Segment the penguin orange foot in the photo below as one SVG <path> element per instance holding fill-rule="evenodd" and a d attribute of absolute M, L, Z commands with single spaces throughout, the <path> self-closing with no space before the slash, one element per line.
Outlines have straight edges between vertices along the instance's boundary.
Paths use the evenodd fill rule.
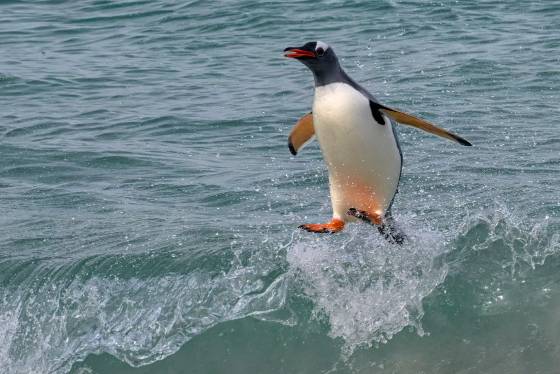
<path fill-rule="evenodd" d="M 298 227 L 309 232 L 320 233 L 335 233 L 341 231 L 345 225 L 344 221 L 339 219 L 333 218 L 330 223 L 322 224 L 303 224 Z"/>
<path fill-rule="evenodd" d="M 347 212 L 346 214 L 350 216 L 352 216 L 370 224 L 375 225 L 380 225 L 383 223 L 380 215 L 375 213 L 369 213 L 365 211 L 358 210 L 354 208 L 350 208 Z"/>

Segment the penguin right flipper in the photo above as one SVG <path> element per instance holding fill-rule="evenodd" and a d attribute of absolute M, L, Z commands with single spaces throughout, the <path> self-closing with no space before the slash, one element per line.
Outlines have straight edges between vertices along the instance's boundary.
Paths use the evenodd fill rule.
<path fill-rule="evenodd" d="M 290 151 L 292 155 L 297 155 L 298 151 L 304 147 L 307 143 L 311 141 L 315 133 L 313 122 L 313 117 L 311 112 L 302 117 L 296 124 L 293 128 L 288 138 L 288 144 Z"/>
<path fill-rule="evenodd" d="M 394 220 L 391 215 L 390 212 L 386 213 L 384 218 L 377 214 L 368 213 L 368 212 L 355 209 L 356 208 L 350 208 L 346 214 L 355 217 L 365 222 L 377 227 L 380 234 L 390 243 L 395 244 L 402 245 L 406 239 L 406 235 L 396 227 Z"/>
<path fill-rule="evenodd" d="M 404 112 L 390 108 L 370 100 L 370 106 L 372 113 L 377 110 L 387 115 L 399 123 L 409 125 L 420 129 L 438 136 L 446 138 L 465 146 L 472 146 L 472 144 L 465 139 L 457 135 L 439 127 L 429 122 Z"/>

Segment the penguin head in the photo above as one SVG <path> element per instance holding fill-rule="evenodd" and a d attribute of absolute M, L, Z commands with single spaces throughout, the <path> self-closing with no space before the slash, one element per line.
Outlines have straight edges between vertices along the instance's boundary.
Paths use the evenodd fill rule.
<path fill-rule="evenodd" d="M 316 81 L 320 81 L 329 80 L 330 75 L 337 75 L 340 71 L 340 66 L 336 55 L 331 47 L 325 43 L 320 41 L 309 42 L 300 47 L 289 47 L 284 50 L 284 56 L 287 57 L 296 59 L 308 67 L 314 74 Z"/>

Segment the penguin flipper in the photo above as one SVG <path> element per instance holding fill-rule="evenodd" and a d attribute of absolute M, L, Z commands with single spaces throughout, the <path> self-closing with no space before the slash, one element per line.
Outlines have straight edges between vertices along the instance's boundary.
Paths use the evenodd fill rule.
<path fill-rule="evenodd" d="M 370 100 L 370 106 L 376 106 L 379 110 L 399 123 L 409 125 L 420 129 L 438 136 L 446 138 L 465 146 L 472 146 L 472 144 L 465 139 L 457 135 L 439 127 L 429 122 L 404 112 L 381 105 Z"/>
<path fill-rule="evenodd" d="M 378 231 L 386 240 L 392 244 L 402 245 L 406 239 L 406 235 L 396 227 L 394 220 L 389 212 L 385 214 L 385 218 L 382 218 L 379 214 L 375 214 L 369 213 L 365 211 L 361 211 L 354 208 L 350 208 L 346 214 L 357 218 L 365 222 L 377 227 Z"/>
<path fill-rule="evenodd" d="M 313 117 L 311 112 L 302 117 L 296 124 L 292 129 L 290 134 L 288 138 L 288 144 L 290 151 L 293 155 L 297 155 L 298 151 L 304 147 L 307 143 L 311 141 L 315 133 L 313 122 Z"/>

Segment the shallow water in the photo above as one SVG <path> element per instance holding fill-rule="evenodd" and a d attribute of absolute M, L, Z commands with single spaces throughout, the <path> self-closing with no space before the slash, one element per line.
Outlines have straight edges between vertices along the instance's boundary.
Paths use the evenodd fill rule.
<path fill-rule="evenodd" d="M 300 1 L 288 4 L 269 2 L 79 1 L 0 1 L 0 242 L 0 365 L 3 373 L 504 373 L 557 373 L 560 366 L 560 109 L 560 5 L 555 2 L 455 2 L 375 1 L 368 4 Z M 284 47 L 320 38 L 334 47 L 348 73 L 385 103 L 422 116 L 467 138 L 476 146 L 468 148 L 404 127 L 399 128 L 404 157 L 403 176 L 393 212 L 411 239 L 403 248 L 388 244 L 366 225 L 354 225 L 340 235 L 316 236 L 295 229 L 301 223 L 327 220 L 330 212 L 326 171 L 316 142 L 294 158 L 287 152 L 286 137 L 293 123 L 312 106 L 312 76 L 303 66 L 280 56 Z"/>

